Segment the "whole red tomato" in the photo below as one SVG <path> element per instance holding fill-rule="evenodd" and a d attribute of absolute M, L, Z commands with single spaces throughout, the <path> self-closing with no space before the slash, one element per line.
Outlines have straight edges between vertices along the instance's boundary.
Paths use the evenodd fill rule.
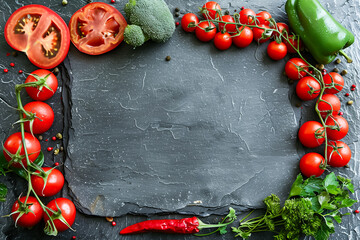
<path fill-rule="evenodd" d="M 258 25 L 260 24 L 264 24 L 268 26 L 270 25 L 270 22 L 267 20 L 273 17 L 271 15 L 270 13 L 266 11 L 263 11 L 258 13 L 257 12 L 256 17 Z"/>
<path fill-rule="evenodd" d="M 76 215 L 76 210 L 75 206 L 71 200 L 64 198 L 58 198 L 51 201 L 47 204 L 47 207 L 51 209 L 57 213 L 53 213 L 49 211 L 48 212 L 49 214 L 52 218 L 57 230 L 60 232 L 67 230 L 69 227 L 60 220 L 59 218 L 63 217 L 66 222 L 71 226 L 74 223 Z M 44 220 L 46 224 L 50 224 L 49 218 L 47 214 L 44 214 Z M 57 211 L 59 207 L 60 211 Z"/>
<path fill-rule="evenodd" d="M 319 82 L 314 78 L 310 76 L 307 76 L 300 79 L 296 86 L 296 93 L 299 98 L 304 101 L 306 101 L 314 99 L 320 94 L 321 86 Z"/>
<path fill-rule="evenodd" d="M 322 117 L 325 118 L 328 114 L 328 113 L 332 112 L 333 117 L 334 116 L 338 115 L 339 110 L 340 112 L 341 103 L 339 99 L 336 95 L 332 94 L 324 94 L 321 99 L 324 101 L 322 101 L 318 100 L 318 110 L 319 110 Z"/>
<path fill-rule="evenodd" d="M 346 119 L 338 115 L 336 116 L 332 116 L 328 117 L 325 124 L 328 126 L 329 126 L 326 130 L 328 139 L 333 140 L 339 140 L 343 138 L 347 135 L 349 128 L 348 123 Z M 335 129 L 330 129 L 333 128 Z"/>
<path fill-rule="evenodd" d="M 312 153 L 308 153 L 303 156 L 300 161 L 300 170 L 303 175 L 307 177 L 313 176 L 318 177 L 324 172 L 324 170 L 320 168 L 320 164 L 324 164 L 325 162 L 325 160 L 323 156 L 317 153 L 311 152 Z"/>
<path fill-rule="evenodd" d="M 26 90 L 29 96 L 33 99 L 39 101 L 43 101 L 47 100 L 53 96 L 57 89 L 58 85 L 58 81 L 55 75 L 51 72 L 47 70 L 43 69 L 39 69 L 34 71 L 26 78 L 25 83 L 33 82 L 37 82 L 39 81 L 44 83 L 39 86 L 35 87 L 26 87 Z"/>
<path fill-rule="evenodd" d="M 285 72 L 289 79 L 296 80 L 297 80 L 305 76 L 306 76 L 306 72 L 301 70 L 303 69 L 307 71 L 308 70 L 306 62 L 300 58 L 292 58 L 286 63 L 285 68 Z"/>
<path fill-rule="evenodd" d="M 344 84 L 344 80 L 342 76 L 339 74 L 335 72 L 330 72 L 323 77 L 323 80 L 326 86 L 325 92 L 331 94 L 335 94 L 339 92 L 343 89 Z"/>
<path fill-rule="evenodd" d="M 282 42 L 278 43 L 275 41 L 273 41 L 268 45 L 267 49 L 267 53 L 270 58 L 274 60 L 279 60 L 283 59 L 286 55 L 287 53 L 287 49 L 286 45 Z"/>
<path fill-rule="evenodd" d="M 26 199 L 25 195 L 24 197 L 21 197 L 17 200 L 15 202 L 12 207 L 11 211 L 12 215 L 11 215 L 16 224 L 22 227 L 30 228 L 34 226 L 40 222 L 43 216 L 43 212 L 44 212 L 40 204 L 36 198 L 31 196 L 29 196 L 26 202 L 27 206 L 25 205 L 24 204 Z M 24 213 L 21 216 L 20 215 L 19 217 L 20 213 Z"/>
<path fill-rule="evenodd" d="M 236 26 L 235 21 L 233 17 L 229 15 L 225 15 L 221 17 L 221 21 L 226 22 L 226 26 L 225 23 L 220 22 L 219 25 L 219 31 L 223 31 L 224 27 L 225 27 L 226 32 L 231 33 L 236 32 Z"/>
<path fill-rule="evenodd" d="M 271 33 L 269 33 L 267 32 L 265 36 L 265 29 L 271 29 L 270 27 L 264 24 L 261 24 L 256 27 L 253 28 L 253 35 L 254 41 L 258 42 L 259 43 L 263 43 L 267 41 L 271 38 Z M 261 28 L 257 28 L 259 27 L 260 27 Z"/>
<path fill-rule="evenodd" d="M 240 18 L 240 23 L 243 24 L 251 24 L 253 21 L 255 15 L 256 15 L 254 11 L 251 9 L 244 9 L 239 12 Z"/>
<path fill-rule="evenodd" d="M 298 37 L 293 35 L 290 35 L 288 36 L 289 42 L 285 40 L 284 41 L 284 42 L 287 46 L 288 52 L 290 53 L 294 53 L 298 52 L 295 50 L 301 51 L 303 47 L 302 45 L 302 41 Z"/>
<path fill-rule="evenodd" d="M 231 48 L 230 47 L 232 43 L 232 39 L 229 33 L 225 32 L 226 33 L 217 32 L 214 39 L 214 44 L 217 49 L 221 50 L 225 50 L 229 48 Z"/>
<path fill-rule="evenodd" d="M 220 6 L 217 2 L 213 1 L 209 1 L 203 5 L 203 11 L 202 9 L 203 14 L 202 14 L 205 19 L 215 19 L 220 17 L 218 16 L 220 16 L 218 12 L 222 11 Z"/>
<path fill-rule="evenodd" d="M 62 188 L 64 184 L 64 177 L 62 173 L 59 170 L 48 167 L 44 167 L 42 168 L 46 175 L 42 176 L 32 174 L 31 176 L 31 180 L 32 186 L 37 195 L 44 197 L 49 197 L 54 195 L 58 193 Z M 41 172 L 38 170 L 34 173 L 38 174 Z M 46 184 L 43 183 L 46 178 Z"/>
<path fill-rule="evenodd" d="M 249 27 L 245 27 L 243 26 L 239 28 L 240 33 L 239 35 L 232 38 L 234 45 L 241 48 L 244 48 L 250 45 L 253 40 L 253 33 L 252 31 Z M 237 35 L 236 33 L 235 35 Z"/>
<path fill-rule="evenodd" d="M 35 134 L 41 134 L 45 132 L 50 129 L 53 123 L 54 119 L 54 113 L 51 107 L 47 104 L 43 102 L 39 101 L 35 101 L 27 104 L 24 107 L 25 110 L 34 114 L 36 118 L 34 119 L 32 127 L 32 132 Z M 30 132 L 31 132 L 30 126 L 31 126 L 30 122 L 25 122 L 24 127 L 25 127 L 25 131 Z M 25 114 L 22 115 L 25 117 Z"/>
<path fill-rule="evenodd" d="M 329 141 L 328 143 L 327 152 L 328 164 L 333 167 L 343 167 L 348 164 L 351 158 L 351 151 L 347 144 L 341 141 Z"/>
<path fill-rule="evenodd" d="M 196 26 L 195 34 L 197 38 L 201 41 L 206 42 L 210 41 L 215 37 L 216 33 L 216 27 L 211 21 L 209 26 L 209 23 L 206 21 L 198 24 L 197 28 Z"/>
<path fill-rule="evenodd" d="M 197 26 L 192 27 L 188 27 L 190 23 L 194 23 L 192 24 L 197 25 L 199 22 L 199 20 L 197 16 L 193 13 L 187 13 L 182 17 L 181 22 L 182 29 L 187 32 L 191 32 L 195 31 L 196 27 Z"/>
<path fill-rule="evenodd" d="M 288 35 L 289 33 L 289 28 L 287 24 L 281 22 L 277 23 L 276 22 L 276 27 L 273 28 L 278 29 L 279 32 L 283 34 L 285 34 L 285 30 L 286 31 Z M 280 37 L 279 33 L 275 31 L 274 31 L 272 35 L 274 35 L 272 36 L 276 38 Z"/>
<path fill-rule="evenodd" d="M 313 121 L 306 121 L 300 128 L 298 134 L 299 139 L 302 144 L 306 147 L 310 148 L 314 148 L 319 146 L 324 143 L 325 140 L 324 135 L 324 128 L 319 122 Z"/>
<path fill-rule="evenodd" d="M 22 168 L 22 166 L 20 162 L 26 167 L 27 167 L 27 162 L 25 157 L 25 153 L 22 144 L 22 139 L 21 132 L 17 132 L 9 136 L 6 140 L 3 146 L 3 152 L 6 160 L 9 162 L 13 159 L 15 160 L 12 164 L 12 166 L 18 168 Z M 40 142 L 34 136 L 29 133 L 26 132 L 24 133 L 25 137 L 25 142 L 28 155 L 30 162 L 34 162 L 39 155 L 41 150 Z M 21 149 L 19 153 L 17 155 L 18 150 Z M 10 153 L 11 154 L 9 156 L 8 153 Z"/>

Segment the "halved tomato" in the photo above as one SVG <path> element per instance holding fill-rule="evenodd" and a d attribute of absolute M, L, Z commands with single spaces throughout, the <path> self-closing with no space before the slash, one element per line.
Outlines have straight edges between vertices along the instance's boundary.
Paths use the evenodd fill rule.
<path fill-rule="evenodd" d="M 73 14 L 70 20 L 69 24 L 71 39 L 72 42 L 78 50 L 90 55 L 99 55 L 107 52 L 115 48 L 122 42 L 124 37 L 123 35 L 127 22 L 121 13 L 116 9 L 108 4 L 100 2 L 95 2 L 86 5 Z"/>
<path fill-rule="evenodd" d="M 45 69 L 50 69 L 55 67 L 63 61 L 67 55 L 70 44 L 69 30 L 65 22 L 60 16 L 50 9 L 41 5 L 27 5 L 20 8 L 13 13 L 8 20 L 5 26 L 5 38 L 8 44 L 13 48 L 19 51 L 25 52 L 30 61 L 37 67 Z"/>

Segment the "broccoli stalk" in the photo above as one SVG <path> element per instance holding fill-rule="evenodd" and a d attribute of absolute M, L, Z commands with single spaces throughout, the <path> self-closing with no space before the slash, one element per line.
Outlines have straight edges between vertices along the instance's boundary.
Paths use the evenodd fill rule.
<path fill-rule="evenodd" d="M 125 12 L 128 19 L 130 23 L 125 30 L 124 36 L 124 40 L 129 44 L 135 47 L 141 46 L 144 42 L 150 39 L 156 42 L 164 42 L 170 39 L 175 29 L 175 25 L 173 17 L 166 3 L 162 0 L 130 0 L 125 6 Z"/>

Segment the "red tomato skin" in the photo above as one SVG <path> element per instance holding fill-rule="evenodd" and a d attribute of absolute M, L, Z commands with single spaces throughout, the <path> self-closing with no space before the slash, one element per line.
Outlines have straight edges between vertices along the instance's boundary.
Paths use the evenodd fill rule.
<path fill-rule="evenodd" d="M 323 164 L 325 160 L 323 156 L 317 153 L 311 152 L 312 153 L 308 153 L 303 156 L 300 161 L 300 168 L 301 172 L 304 176 L 309 177 L 313 176 L 318 177 L 325 171 L 319 167 L 322 162 Z"/>
<path fill-rule="evenodd" d="M 269 38 L 261 39 L 262 37 L 262 34 L 266 31 L 263 29 L 259 29 L 261 28 L 254 27 L 253 30 L 253 35 L 254 41 L 259 43 L 263 43 L 269 40 L 271 36 L 267 37 Z M 270 27 L 264 24 L 259 24 L 261 25 L 257 25 L 260 27 L 270 29 Z"/>
<path fill-rule="evenodd" d="M 27 204 L 33 204 L 27 208 L 33 211 L 26 214 L 24 214 L 17 220 L 16 224 L 21 227 L 30 228 L 34 226 L 40 222 L 43 216 L 43 210 L 40 204 L 36 198 L 31 196 L 29 196 L 27 200 Z M 17 200 L 16 200 L 12 207 L 11 212 L 14 212 L 19 209 L 20 206 Z M 12 215 L 13 221 L 14 219 L 15 222 L 19 215 L 19 213 L 16 213 Z M 24 196 L 19 198 L 20 202 L 24 203 L 26 199 L 26 197 Z"/>
<path fill-rule="evenodd" d="M 300 51 L 301 51 L 303 47 L 302 42 L 300 38 L 298 40 L 293 38 L 295 38 L 295 36 L 291 35 L 289 35 L 288 38 L 290 42 L 291 43 L 287 42 L 289 41 L 283 40 L 287 47 L 289 53 L 296 53 L 296 49 Z M 293 46 L 296 48 L 295 49 L 292 47 Z M 299 40 L 299 44 L 298 42 Z"/>
<path fill-rule="evenodd" d="M 35 101 L 29 103 L 24 106 L 24 109 L 29 112 L 35 113 L 37 118 L 34 120 L 33 125 L 33 133 L 36 134 L 41 134 L 49 130 L 51 127 L 53 123 L 54 119 L 54 113 L 51 107 L 47 104 L 43 102 L 39 101 Z M 28 122 L 24 123 L 25 131 L 30 132 L 30 124 L 31 123 Z M 25 114 L 22 115 L 25 117 Z"/>
<path fill-rule="evenodd" d="M 253 21 L 253 17 L 249 17 L 251 16 L 255 16 L 257 14 L 251 9 L 244 9 L 239 12 L 240 18 L 240 23 L 243 24 L 251 24 Z"/>
<path fill-rule="evenodd" d="M 208 22 L 201 22 L 200 25 L 199 23 L 197 28 L 196 26 L 195 34 L 198 39 L 203 42 L 208 42 L 212 40 L 215 37 L 216 33 L 216 27 L 211 21 L 210 23 L 210 27 L 214 28 L 208 32 L 204 32 L 206 31 L 200 28 L 205 28 L 209 27 L 209 26 Z"/>
<path fill-rule="evenodd" d="M 28 155 L 30 162 L 34 162 L 39 155 L 41 150 L 40 142 L 34 136 L 29 133 L 25 132 L 24 135 L 25 135 L 25 139 L 26 147 Z M 18 150 L 20 145 L 21 147 L 22 145 L 22 141 L 21 132 L 17 132 L 9 136 L 6 140 L 3 146 L 3 148 L 10 152 L 11 154 L 15 154 Z M 27 162 L 25 156 L 24 150 L 25 149 L 21 148 L 20 155 L 23 155 L 24 157 L 22 160 L 23 165 L 27 168 Z M 3 152 L 6 160 L 10 163 L 11 158 L 3 149 Z M 19 163 L 13 163 L 12 166 L 16 168 L 22 168 L 21 164 Z"/>
<path fill-rule="evenodd" d="M 286 63 L 285 68 L 286 75 L 287 75 L 289 79 L 295 80 L 299 80 L 301 78 L 306 76 L 306 72 L 304 71 L 300 71 L 300 73 L 296 67 L 297 66 L 304 68 L 306 70 L 308 69 L 307 66 L 306 62 L 304 61 L 300 58 L 292 58 Z"/>
<path fill-rule="evenodd" d="M 202 13 L 204 14 L 202 14 L 205 19 L 214 19 L 219 18 L 217 11 L 221 11 L 221 7 L 220 6 L 217 2 L 213 1 L 209 1 L 203 5 L 203 9 L 207 9 L 208 13 L 209 14 Z"/>
<path fill-rule="evenodd" d="M 325 102 L 321 101 L 318 100 L 318 108 L 322 117 L 325 118 L 327 115 L 328 111 L 331 111 L 331 107 L 333 110 L 332 115 L 334 116 L 338 115 L 339 112 L 341 107 L 341 103 L 339 99 L 336 95 L 332 94 L 325 94 L 322 96 L 322 100 L 327 101 Z"/>
<path fill-rule="evenodd" d="M 58 170 L 55 168 L 53 169 L 49 167 L 43 167 L 44 172 L 48 172 L 51 171 L 48 176 L 47 181 L 45 187 L 44 186 L 44 179 L 41 177 L 34 175 L 31 176 L 31 180 L 32 186 L 37 195 L 44 197 L 48 197 L 56 195 L 62 188 L 64 184 L 64 177 L 62 173 Z M 41 171 L 37 170 L 36 172 L 37 174 Z"/>
<path fill-rule="evenodd" d="M 187 13 L 182 17 L 181 24 L 183 30 L 187 32 L 194 32 L 196 28 L 197 27 L 194 27 L 188 28 L 188 25 L 192 22 L 193 22 L 197 25 L 199 22 L 199 20 L 197 16 L 193 13 Z"/>
<path fill-rule="evenodd" d="M 244 48 L 250 45 L 253 40 L 253 31 L 248 27 L 243 27 L 243 26 L 239 28 L 239 31 L 241 31 L 240 35 L 232 38 L 232 40 L 235 46 L 242 48 Z M 242 31 L 240 30 L 243 29 Z"/>
<path fill-rule="evenodd" d="M 285 30 L 289 36 L 289 28 L 287 24 L 280 22 L 275 24 L 277 25 L 277 28 L 282 34 L 286 33 L 283 31 Z M 274 36 L 272 37 L 278 37 L 280 36 L 279 33 L 278 33 L 274 31 L 272 35 Z"/>
<path fill-rule="evenodd" d="M 342 76 L 339 74 L 335 72 L 331 72 L 327 74 L 323 77 L 324 84 L 325 82 L 326 87 L 331 87 L 333 83 L 335 88 L 327 88 L 325 89 L 325 93 L 331 94 L 335 94 L 339 92 L 343 89 L 344 84 L 344 80 Z"/>
<path fill-rule="evenodd" d="M 297 84 L 296 89 L 296 93 L 299 98 L 304 101 L 306 101 L 314 99 L 319 95 L 321 90 L 321 86 L 319 82 L 314 78 L 310 76 L 306 76 L 302 78 L 301 78 Z M 310 86 L 312 87 L 314 92 L 311 94 L 308 92 L 311 91 Z"/>
<path fill-rule="evenodd" d="M 277 61 L 282 59 L 286 56 L 287 52 L 287 48 L 285 44 L 281 42 L 282 43 L 278 43 L 275 41 L 273 41 L 268 45 L 267 50 L 268 56 L 272 59 Z"/>
<path fill-rule="evenodd" d="M 232 43 L 232 39 L 229 33 L 225 32 L 226 33 L 217 32 L 214 39 L 214 44 L 217 49 L 221 50 L 225 50 L 229 48 L 231 48 L 230 47 Z"/>
<path fill-rule="evenodd" d="M 224 25 L 225 27 L 226 32 L 231 33 L 236 32 L 236 26 L 235 21 L 233 17 L 229 15 L 224 15 L 223 17 L 222 15 L 221 21 L 227 22 L 226 27 L 225 24 L 226 23 L 219 23 L 219 31 L 222 32 L 224 28 Z M 230 23 L 235 23 L 233 24 Z"/>
<path fill-rule="evenodd" d="M 266 20 L 272 18 L 271 14 L 270 13 L 266 11 L 263 11 L 258 13 L 257 12 L 256 17 L 258 22 L 258 26 L 260 24 L 264 24 L 268 26 L 270 25 L 270 22 Z"/>
<path fill-rule="evenodd" d="M 26 90 L 29 96 L 34 100 L 40 101 L 44 101 L 49 99 L 53 96 L 56 91 L 58 87 L 58 81 L 55 75 L 51 72 L 47 70 L 43 69 L 39 69 L 34 71 L 30 74 L 38 75 L 40 77 L 44 77 L 49 74 L 51 75 L 47 78 L 46 83 L 53 91 L 50 90 L 44 87 L 43 87 L 41 91 L 36 87 L 26 87 Z M 37 79 L 30 75 L 26 78 L 25 83 L 33 82 L 37 82 Z"/>
<path fill-rule="evenodd" d="M 348 146 L 348 145 L 341 141 L 329 141 L 327 149 L 327 152 L 328 164 L 333 167 L 343 167 L 348 164 L 351 159 L 351 154 L 352 156 L 351 150 Z M 338 147 L 337 151 L 334 148 Z M 338 150 L 339 153 L 337 153 Z"/>
<path fill-rule="evenodd" d="M 27 56 L 31 63 L 40 68 L 45 69 L 51 69 L 55 67 L 61 63 L 66 57 L 70 47 L 70 35 L 69 30 L 64 20 L 56 13 L 50 9 L 42 5 L 34 4 L 29 4 L 31 5 L 26 5 L 16 10 L 10 17 L 6 23 L 4 31 L 5 40 L 10 46 L 16 50 L 24 52 Z M 22 34 L 22 38 L 16 39 L 16 34 L 13 30 L 20 19 L 27 14 L 34 14 L 42 16 L 50 20 L 48 25 L 44 24 L 44 25 L 48 26 L 52 23 L 56 24 L 58 29 L 60 29 L 61 35 L 60 40 L 61 38 L 60 48 L 57 52 L 56 56 L 51 58 L 46 57 L 46 56 L 38 51 L 42 48 L 41 42 L 34 39 L 35 35 Z M 41 36 L 47 32 L 47 29 L 41 32 L 37 32 L 37 36 Z M 34 40 L 32 41 L 29 44 L 29 40 Z"/>
<path fill-rule="evenodd" d="M 47 204 L 47 207 L 55 211 L 57 211 L 57 206 L 60 208 L 62 215 L 70 226 L 74 223 L 76 215 L 76 210 L 75 206 L 71 200 L 64 198 L 56 198 Z M 68 229 L 68 227 L 58 219 L 54 219 L 56 220 L 53 220 L 56 227 L 59 232 L 62 232 Z M 44 213 L 44 220 L 46 223 L 49 219 L 49 218 L 46 213 L 45 215 Z M 49 211 L 49 215 L 52 217 L 53 213 Z"/>
<path fill-rule="evenodd" d="M 337 123 L 340 127 L 340 131 L 333 129 L 327 128 L 326 130 L 328 139 L 333 140 L 340 140 L 346 136 L 348 132 L 349 128 L 348 123 L 346 119 L 338 115 L 336 116 L 332 116 L 328 117 L 326 121 L 326 125 L 331 126 L 336 126 L 335 121 L 337 122 Z"/>
<path fill-rule="evenodd" d="M 325 140 L 325 138 L 316 138 L 315 133 L 320 133 L 324 129 L 322 125 L 318 122 L 314 121 L 306 121 L 300 128 L 298 133 L 299 139 L 303 146 L 310 148 L 314 148 L 319 146 L 323 144 Z"/>

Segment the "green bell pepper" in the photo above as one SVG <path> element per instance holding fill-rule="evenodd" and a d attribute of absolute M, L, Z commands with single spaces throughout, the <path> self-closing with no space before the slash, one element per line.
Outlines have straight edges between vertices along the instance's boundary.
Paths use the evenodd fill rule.
<path fill-rule="evenodd" d="M 339 52 L 346 57 L 349 63 L 352 60 L 341 50 L 351 45 L 354 41 L 354 35 L 333 18 L 330 13 L 325 10 L 318 0 L 287 0 L 285 8 L 287 13 L 290 25 L 292 29 L 301 39 L 314 58 L 319 63 L 326 64 L 332 62 L 336 57 Z"/>

